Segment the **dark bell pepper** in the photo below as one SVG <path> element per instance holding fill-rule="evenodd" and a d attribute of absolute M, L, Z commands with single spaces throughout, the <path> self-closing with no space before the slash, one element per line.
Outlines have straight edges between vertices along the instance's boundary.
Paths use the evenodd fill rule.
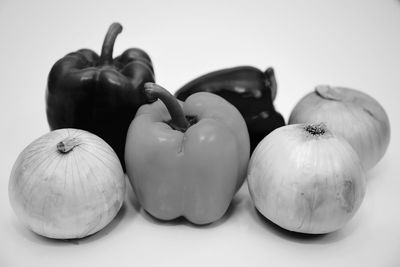
<path fill-rule="evenodd" d="M 264 72 L 254 67 L 248 66 L 240 66 L 238 67 L 224 69 L 208 73 L 191 81 L 178 90 L 175 95 L 179 100 L 183 101 L 189 96 L 197 92 L 209 92 L 214 93 L 224 98 L 238 109 L 244 118 L 250 135 L 251 150 L 252 152 L 260 141 L 273 130 L 286 124 L 281 114 L 276 111 L 273 104 L 277 91 L 277 85 L 273 68 L 269 68 Z"/>
<path fill-rule="evenodd" d="M 147 53 L 137 48 L 129 48 L 119 56 L 113 59 L 113 48 L 116 37 L 122 30 L 122 26 L 118 23 L 113 23 L 109 28 L 104 40 L 100 56 L 90 49 L 82 49 L 68 54 L 56 62 L 49 73 L 46 94 L 46 110 L 48 122 L 51 130 L 62 128 L 77 128 L 89 131 L 104 139 L 115 151 L 124 166 L 124 150 L 127 130 L 138 108 L 147 101 L 142 88 L 146 82 L 155 82 L 154 73 L 151 60 Z"/>

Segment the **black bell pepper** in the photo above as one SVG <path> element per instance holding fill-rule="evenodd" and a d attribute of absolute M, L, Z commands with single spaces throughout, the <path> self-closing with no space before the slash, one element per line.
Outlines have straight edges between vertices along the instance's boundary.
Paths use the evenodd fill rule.
<path fill-rule="evenodd" d="M 113 23 L 109 28 L 103 43 L 100 56 L 90 49 L 82 49 L 68 54 L 56 62 L 49 73 L 46 94 L 46 112 L 49 125 L 51 130 L 62 128 L 77 128 L 89 131 L 104 139 L 115 151 L 124 167 L 124 152 L 127 130 L 138 108 L 147 101 L 143 90 L 145 82 L 155 82 L 152 62 L 148 54 L 139 48 L 130 48 L 123 52 L 120 56 L 113 58 L 113 48 L 116 37 L 122 30 L 122 26 L 118 23 Z"/>
<path fill-rule="evenodd" d="M 276 96 L 277 90 L 277 85 L 273 68 L 269 68 L 264 72 L 254 67 L 248 66 L 238 66 L 238 67 L 223 69 L 211 72 L 201 76 L 191 81 L 175 92 L 175 96 L 179 99 L 183 101 L 190 95 L 197 92 L 210 92 L 219 95 L 235 106 L 239 110 L 246 122 L 250 136 L 251 152 L 263 138 L 276 128 L 285 125 L 284 119 L 280 113 L 276 111 L 273 102 Z"/>

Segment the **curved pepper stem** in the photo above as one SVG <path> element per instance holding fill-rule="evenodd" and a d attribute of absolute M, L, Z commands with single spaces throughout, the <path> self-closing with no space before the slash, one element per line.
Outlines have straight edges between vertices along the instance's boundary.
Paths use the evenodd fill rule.
<path fill-rule="evenodd" d="M 110 26 L 103 42 L 100 58 L 100 64 L 104 65 L 109 64 L 111 63 L 113 59 L 112 57 L 114 45 L 117 36 L 122 30 L 122 25 L 116 22 L 110 25 Z"/>
<path fill-rule="evenodd" d="M 144 91 L 147 98 L 151 103 L 159 99 L 164 103 L 171 117 L 169 124 L 172 128 L 179 131 L 184 132 L 190 127 L 190 123 L 186 118 L 184 114 L 183 110 L 177 99 L 168 91 L 164 88 L 154 83 L 149 82 L 144 84 Z"/>
<path fill-rule="evenodd" d="M 272 101 L 274 101 L 276 97 L 277 91 L 277 84 L 274 72 L 274 69 L 271 67 L 269 67 L 264 73 L 265 79 L 267 86 L 270 86 L 271 91 L 271 95 Z"/>

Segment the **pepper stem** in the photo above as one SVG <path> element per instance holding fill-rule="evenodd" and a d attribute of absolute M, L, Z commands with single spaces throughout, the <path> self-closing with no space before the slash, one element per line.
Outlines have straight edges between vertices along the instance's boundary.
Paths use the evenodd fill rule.
<path fill-rule="evenodd" d="M 114 45 L 117 36 L 122 30 L 122 25 L 116 22 L 110 25 L 110 26 L 103 42 L 100 58 L 100 64 L 106 65 L 111 63 L 113 59 L 112 57 Z"/>
<path fill-rule="evenodd" d="M 264 73 L 266 85 L 270 87 L 271 91 L 271 95 L 272 101 L 274 101 L 276 97 L 277 93 L 277 84 L 274 72 L 274 69 L 271 67 L 269 67 Z"/>
<path fill-rule="evenodd" d="M 146 96 L 149 101 L 153 102 L 159 99 L 163 102 L 167 109 L 171 117 L 169 124 L 172 128 L 179 131 L 184 132 L 189 128 L 190 124 L 186 118 L 184 114 L 183 110 L 177 99 L 168 91 L 164 88 L 154 83 L 149 82 L 144 84 L 144 91 Z"/>
<path fill-rule="evenodd" d="M 71 151 L 77 146 L 80 144 L 79 140 L 75 138 L 69 138 L 69 137 L 61 141 L 57 144 L 57 150 L 61 153 L 65 154 L 70 152 Z"/>

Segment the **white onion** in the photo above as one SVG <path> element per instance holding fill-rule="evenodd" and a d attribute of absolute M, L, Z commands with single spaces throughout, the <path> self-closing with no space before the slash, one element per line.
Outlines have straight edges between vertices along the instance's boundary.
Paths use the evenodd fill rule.
<path fill-rule="evenodd" d="M 262 215 L 281 227 L 291 231 L 314 234 L 328 233 L 340 229 L 350 220 L 358 209 L 364 197 L 366 186 L 365 175 L 357 154 L 343 138 L 337 137 L 323 124 L 295 124 L 277 128 L 260 142 L 253 153 L 250 160 L 247 179 L 250 193 L 253 203 Z"/>
<path fill-rule="evenodd" d="M 12 169 L 9 184 L 9 196 L 11 205 L 18 218 L 33 231 L 40 235 L 52 238 L 64 239 L 85 237 L 98 231 L 107 225 L 116 215 L 124 201 L 125 185 L 124 172 L 116 154 L 108 144 L 97 136 L 85 131 L 74 129 L 60 129 L 43 135 L 25 148 L 18 157 Z"/>
<path fill-rule="evenodd" d="M 343 136 L 352 146 L 358 154 L 361 160 L 363 167 L 367 170 L 375 166 L 385 153 L 389 143 L 390 137 L 390 126 L 388 117 L 382 106 L 372 97 L 362 92 L 352 89 L 340 87 L 332 87 L 325 85 L 315 87 L 315 91 L 310 93 L 305 96 L 297 103 L 292 112 L 289 119 L 289 124 L 305 123 L 310 122 L 324 122 L 335 134 Z"/>

